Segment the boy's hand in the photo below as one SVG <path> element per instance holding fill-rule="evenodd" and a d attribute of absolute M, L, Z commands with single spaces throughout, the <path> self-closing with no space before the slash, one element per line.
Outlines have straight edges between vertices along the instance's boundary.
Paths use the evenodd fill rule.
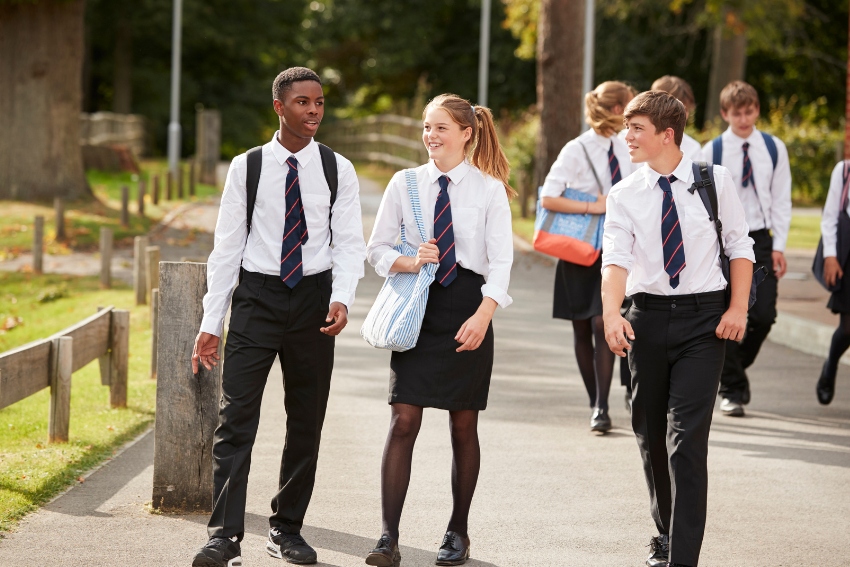
<path fill-rule="evenodd" d="M 743 339 L 746 328 L 747 320 L 747 310 L 730 307 L 723 315 L 719 324 L 716 330 L 716 334 L 717 338 L 739 341 Z"/>
<path fill-rule="evenodd" d="M 611 351 L 616 355 L 620 357 L 627 357 L 626 350 L 630 350 L 632 347 L 629 341 L 635 339 L 633 330 L 629 322 L 617 312 L 604 318 L 604 331 L 606 341 Z"/>
<path fill-rule="evenodd" d="M 773 269 L 777 278 L 777 279 L 781 278 L 786 274 L 787 268 L 787 263 L 783 252 L 779 251 L 773 251 L 772 254 Z"/>
<path fill-rule="evenodd" d="M 217 361 L 221 358 L 218 353 L 220 340 L 220 337 L 204 332 L 200 332 L 197 336 L 195 341 L 191 361 L 194 375 L 199 372 L 199 362 L 209 371 L 212 367 L 217 366 Z"/>
<path fill-rule="evenodd" d="M 342 331 L 347 324 L 347 307 L 340 302 L 334 302 L 330 304 L 328 316 L 327 314 L 326 321 L 327 322 L 335 321 L 331 326 L 320 328 L 320 332 L 330 336 L 336 336 Z"/>

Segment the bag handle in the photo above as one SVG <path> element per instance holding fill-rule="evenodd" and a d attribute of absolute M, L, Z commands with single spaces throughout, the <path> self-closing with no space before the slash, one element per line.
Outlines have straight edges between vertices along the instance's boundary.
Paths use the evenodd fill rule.
<path fill-rule="evenodd" d="M 600 195 L 604 195 L 604 191 L 603 186 L 593 164 L 589 154 L 585 145 L 581 141 L 577 141 L 582 148 L 584 152 L 586 159 L 596 181 L 598 186 Z"/>
<path fill-rule="evenodd" d="M 426 233 L 424 228 L 418 192 L 418 186 L 415 175 L 415 169 L 406 169 L 404 172 L 406 184 L 415 220 L 420 236 L 422 243 L 427 242 Z M 402 220 L 401 229 L 401 240 L 407 244 L 404 222 Z"/>

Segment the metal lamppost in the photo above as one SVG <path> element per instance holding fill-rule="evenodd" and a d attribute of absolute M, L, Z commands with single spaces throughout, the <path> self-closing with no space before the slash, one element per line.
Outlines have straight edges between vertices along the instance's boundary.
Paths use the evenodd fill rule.
<path fill-rule="evenodd" d="M 488 106 L 489 57 L 490 37 L 491 11 L 491 0 L 482 0 L 481 19 L 480 44 L 479 72 L 478 87 L 478 98 L 475 104 L 483 106 Z"/>
<path fill-rule="evenodd" d="M 181 141 L 181 128 L 179 120 L 180 85 L 181 67 L 181 44 L 182 22 L 182 0 L 174 0 L 173 9 L 172 69 L 171 82 L 170 119 L 168 127 L 168 158 L 170 175 L 177 177 L 179 173 L 179 164 Z"/>
<path fill-rule="evenodd" d="M 583 67 L 582 92 L 582 108 L 584 105 L 584 98 L 585 94 L 593 89 L 595 37 L 595 0 L 585 0 L 584 52 Z M 582 131 L 586 131 L 589 127 L 586 122 L 582 119 Z"/>

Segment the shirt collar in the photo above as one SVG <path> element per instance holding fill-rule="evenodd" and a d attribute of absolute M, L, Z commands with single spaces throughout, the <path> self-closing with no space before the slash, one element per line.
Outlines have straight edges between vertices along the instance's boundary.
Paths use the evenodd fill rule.
<path fill-rule="evenodd" d="M 447 175 L 451 182 L 457 185 L 461 182 L 471 167 L 471 165 L 465 160 L 448 172 L 444 173 L 438 169 L 433 160 L 430 160 L 427 166 L 427 170 L 429 181 L 434 184 L 443 175 Z"/>
<path fill-rule="evenodd" d="M 617 134 L 612 135 L 611 137 L 607 137 L 599 134 L 591 128 L 581 135 L 594 143 L 595 143 L 602 147 L 607 151 L 611 145 L 613 137 L 617 137 Z"/>
<path fill-rule="evenodd" d="M 692 183 L 693 177 L 693 161 L 687 157 L 683 155 L 682 159 L 672 173 L 676 177 L 677 181 L 682 181 L 686 183 Z M 642 167 L 647 186 L 654 189 L 661 175 L 646 164 Z"/>
<path fill-rule="evenodd" d="M 302 170 L 318 152 L 318 145 L 312 138 L 307 146 L 298 152 L 292 152 L 283 146 L 278 140 L 279 131 L 276 131 L 271 141 L 272 147 L 272 152 L 279 164 L 282 166 L 286 165 L 286 160 L 293 154 Z"/>

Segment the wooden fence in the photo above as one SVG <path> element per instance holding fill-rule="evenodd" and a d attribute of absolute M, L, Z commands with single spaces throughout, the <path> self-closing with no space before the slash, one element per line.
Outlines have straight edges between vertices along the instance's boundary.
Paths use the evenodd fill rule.
<path fill-rule="evenodd" d="M 68 438 L 70 412 L 71 374 L 98 358 L 100 364 L 101 384 L 110 386 L 110 403 L 112 407 L 126 407 L 128 367 L 130 312 L 107 307 L 99 310 L 96 314 L 52 336 L 0 354 L 0 410 L 49 387 L 51 391 L 49 414 L 49 442 L 66 442 Z"/>
<path fill-rule="evenodd" d="M 394 115 L 378 115 L 359 119 L 343 120 L 323 124 L 320 134 L 320 140 L 342 155 L 354 161 L 363 161 L 379 163 L 392 168 L 403 168 L 416 167 L 428 161 L 427 151 L 422 142 L 422 121 L 411 118 Z"/>

